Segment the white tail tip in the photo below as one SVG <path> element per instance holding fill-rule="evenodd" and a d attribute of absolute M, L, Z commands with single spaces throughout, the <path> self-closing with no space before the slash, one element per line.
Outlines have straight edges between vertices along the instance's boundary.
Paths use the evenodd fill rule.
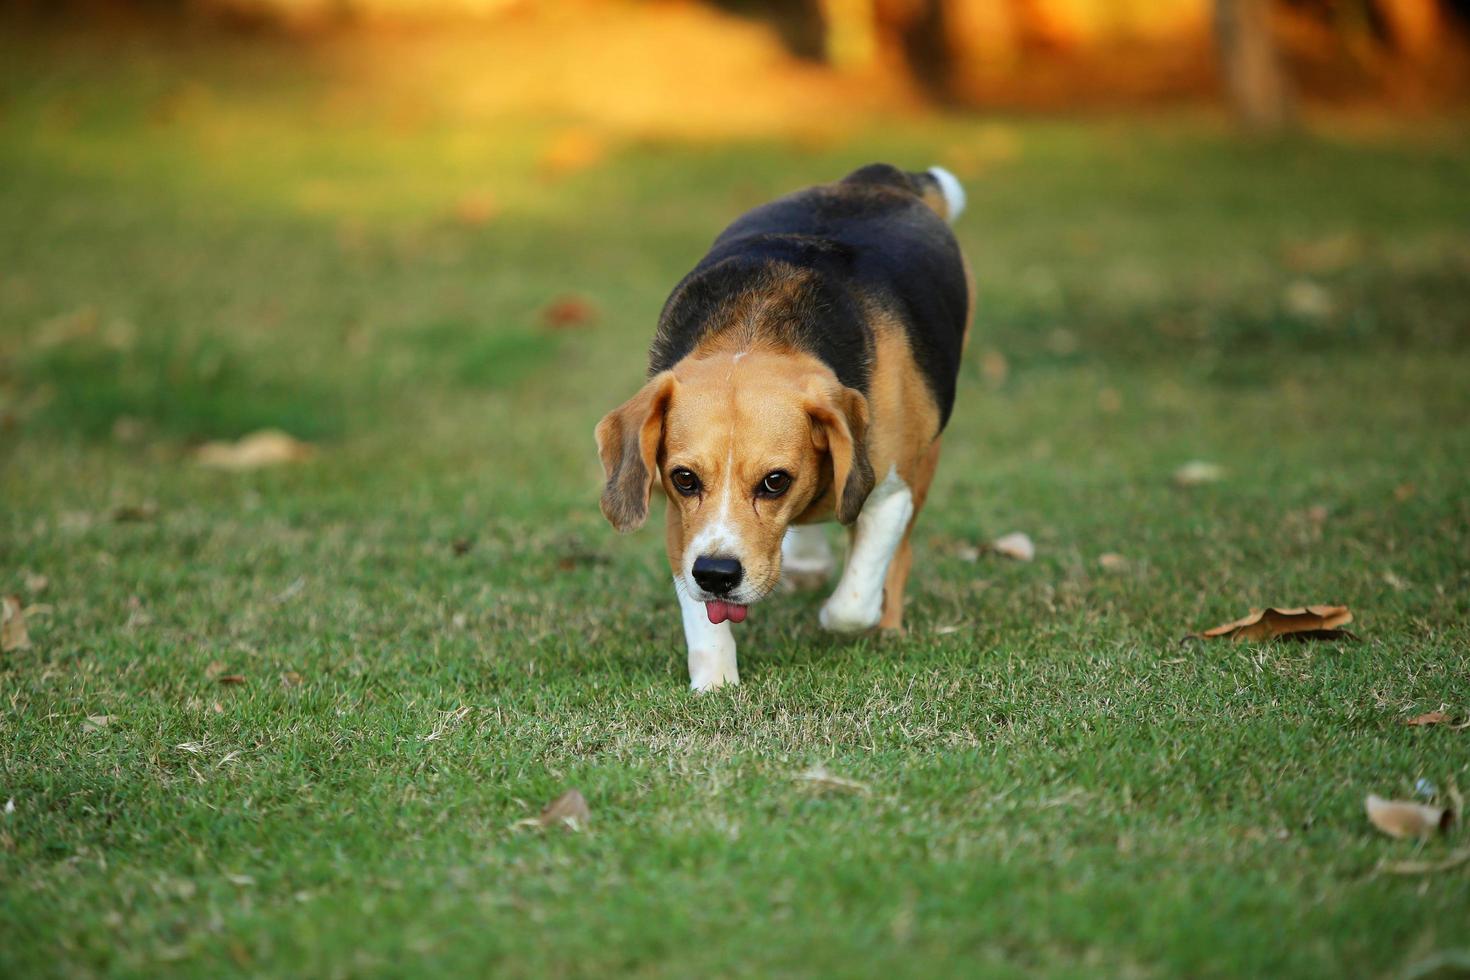
<path fill-rule="evenodd" d="M 928 172 L 938 183 L 946 203 L 948 214 L 948 222 L 953 223 L 963 212 L 966 205 L 966 195 L 962 186 L 953 173 L 941 166 L 933 166 L 928 168 Z"/>

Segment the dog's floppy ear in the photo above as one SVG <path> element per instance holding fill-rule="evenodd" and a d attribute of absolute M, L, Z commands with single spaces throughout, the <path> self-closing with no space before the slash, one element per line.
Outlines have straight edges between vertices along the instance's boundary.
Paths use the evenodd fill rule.
<path fill-rule="evenodd" d="M 662 438 L 665 413 L 676 384 L 672 372 L 664 371 L 653 378 L 636 394 L 624 404 L 606 415 L 596 427 L 596 442 L 607 480 L 601 498 L 601 511 L 617 531 L 626 533 L 637 529 L 645 522 L 657 465 L 657 454 Z"/>
<path fill-rule="evenodd" d="M 828 452 L 832 460 L 836 518 L 843 524 L 853 524 L 874 485 L 874 475 L 867 455 L 866 440 L 869 417 L 867 400 L 859 391 L 843 386 L 831 378 L 812 382 L 808 389 L 807 410 L 812 420 L 813 440 L 818 450 Z"/>

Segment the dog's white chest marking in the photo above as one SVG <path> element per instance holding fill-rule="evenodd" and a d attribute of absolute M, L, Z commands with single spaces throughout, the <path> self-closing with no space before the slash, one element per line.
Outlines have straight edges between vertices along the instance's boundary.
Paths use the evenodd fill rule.
<path fill-rule="evenodd" d="M 821 610 L 820 621 L 823 627 L 838 632 L 858 632 L 877 626 L 882 614 L 884 582 L 892 559 L 902 541 L 914 512 L 912 491 L 897 474 L 896 468 L 891 468 L 887 476 L 868 496 L 857 519 L 851 551 L 838 586 Z"/>
<path fill-rule="evenodd" d="M 688 653 L 688 664 L 691 688 L 695 691 L 706 691 L 728 684 L 739 684 L 736 654 L 736 644 L 729 621 L 717 625 L 709 622 L 705 604 L 690 597 L 683 582 L 676 577 L 674 582 L 680 605 Z"/>

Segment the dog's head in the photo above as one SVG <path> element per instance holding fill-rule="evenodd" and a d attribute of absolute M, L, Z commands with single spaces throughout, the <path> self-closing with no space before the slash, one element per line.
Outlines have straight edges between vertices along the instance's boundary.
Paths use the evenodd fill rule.
<path fill-rule="evenodd" d="M 831 370 L 809 355 L 785 351 L 754 350 L 690 358 L 652 378 L 635 396 L 602 419 L 595 433 L 607 480 L 601 502 L 603 513 L 618 531 L 633 531 L 645 522 L 653 486 L 658 485 L 669 499 L 666 543 L 671 569 L 690 597 L 705 604 L 712 622 L 743 620 L 747 606 L 767 596 L 780 580 L 782 538 L 789 523 L 810 509 L 831 506 L 839 522 L 853 522 L 875 481 L 864 449 L 869 412 L 864 395 L 839 383 Z"/>

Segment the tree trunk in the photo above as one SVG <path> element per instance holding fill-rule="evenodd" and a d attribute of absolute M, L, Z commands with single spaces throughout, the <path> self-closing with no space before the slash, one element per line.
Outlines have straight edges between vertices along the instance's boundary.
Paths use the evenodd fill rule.
<path fill-rule="evenodd" d="M 1231 104 L 1245 125 L 1254 130 L 1268 132 L 1280 131 L 1291 123 L 1294 115 L 1291 88 L 1282 66 L 1270 23 L 1269 0 L 1215 0 L 1215 36 L 1223 76 Z"/>

